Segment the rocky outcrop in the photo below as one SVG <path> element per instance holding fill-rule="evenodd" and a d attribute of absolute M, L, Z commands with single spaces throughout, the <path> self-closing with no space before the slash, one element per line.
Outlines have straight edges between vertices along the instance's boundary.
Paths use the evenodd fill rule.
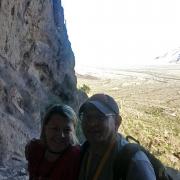
<path fill-rule="evenodd" d="M 59 0 L 0 0 L 0 171 L 1 177 L 6 166 L 10 167 L 14 167 L 18 165 L 23 165 L 19 162 L 24 162 L 24 147 L 29 138 L 35 137 L 39 135 L 41 112 L 43 112 L 44 107 L 51 102 L 62 102 L 71 105 L 76 111 L 79 105 L 78 94 L 76 87 L 76 77 L 74 71 L 75 60 L 68 37 L 65 23 L 63 9 Z"/>

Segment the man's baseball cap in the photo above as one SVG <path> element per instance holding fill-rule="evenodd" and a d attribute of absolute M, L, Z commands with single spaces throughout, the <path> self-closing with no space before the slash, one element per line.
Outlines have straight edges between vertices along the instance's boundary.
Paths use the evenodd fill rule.
<path fill-rule="evenodd" d="M 87 99 L 87 101 L 80 107 L 79 114 L 83 112 L 87 107 L 90 104 L 94 105 L 97 109 L 105 115 L 111 114 L 112 116 L 112 114 L 117 115 L 119 115 L 119 109 L 118 105 L 114 99 L 110 96 L 106 94 L 94 94 L 94 95 Z"/>

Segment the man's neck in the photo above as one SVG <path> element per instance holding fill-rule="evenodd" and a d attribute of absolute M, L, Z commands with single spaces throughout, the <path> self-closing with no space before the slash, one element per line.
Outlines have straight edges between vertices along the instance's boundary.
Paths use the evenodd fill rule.
<path fill-rule="evenodd" d="M 93 143 L 90 144 L 90 150 L 89 148 L 90 152 L 90 153 L 94 154 L 101 155 L 106 151 L 111 144 L 115 142 L 116 138 L 116 136 L 111 137 L 109 140 L 103 142 L 95 143 L 91 144 Z"/>
<path fill-rule="evenodd" d="M 103 143 L 100 143 L 96 144 L 90 145 L 90 150 L 89 148 L 90 152 L 90 153 L 100 155 L 102 155 L 108 146 L 107 144 L 105 145 L 104 143 L 102 144 Z"/>

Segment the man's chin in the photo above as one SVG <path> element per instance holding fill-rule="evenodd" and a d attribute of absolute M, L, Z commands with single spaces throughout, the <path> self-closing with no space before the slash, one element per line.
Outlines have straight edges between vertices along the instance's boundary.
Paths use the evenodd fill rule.
<path fill-rule="evenodd" d="M 104 137 L 100 136 L 102 137 L 95 137 L 87 138 L 90 144 L 95 144 L 99 145 L 100 144 L 105 145 L 110 143 L 111 141 L 112 143 L 112 137 L 108 137 L 102 136 Z"/>
<path fill-rule="evenodd" d="M 93 138 L 89 139 L 89 142 L 93 144 L 100 144 L 105 142 L 104 138 L 100 137 L 102 138 L 98 137 L 100 138 Z"/>

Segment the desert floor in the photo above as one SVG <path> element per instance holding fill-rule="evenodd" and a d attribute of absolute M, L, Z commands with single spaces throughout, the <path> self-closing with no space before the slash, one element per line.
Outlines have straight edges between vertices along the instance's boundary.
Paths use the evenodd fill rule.
<path fill-rule="evenodd" d="M 180 65 L 178 66 L 161 66 L 157 67 L 135 68 L 109 69 L 93 69 L 77 73 L 78 87 L 81 88 L 85 83 L 90 89 L 89 96 L 95 93 L 107 93 L 114 97 L 118 102 L 123 120 L 122 124 L 119 130 L 121 132 L 125 135 L 131 135 L 147 148 L 163 162 L 167 166 L 180 170 Z"/>

